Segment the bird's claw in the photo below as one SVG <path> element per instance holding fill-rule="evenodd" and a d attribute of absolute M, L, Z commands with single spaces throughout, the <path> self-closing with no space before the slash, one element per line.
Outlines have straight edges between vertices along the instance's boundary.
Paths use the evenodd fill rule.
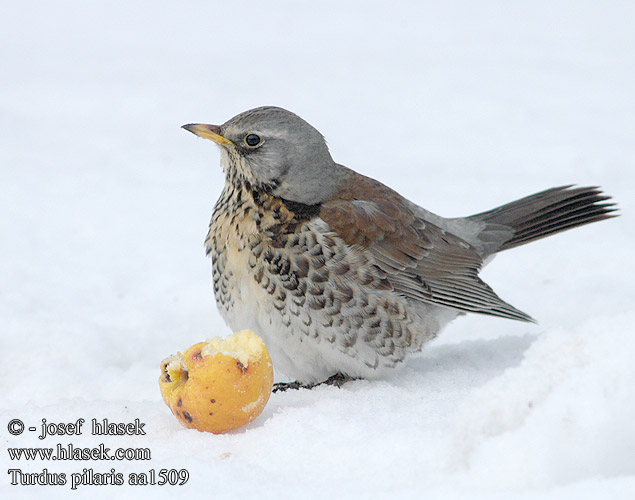
<path fill-rule="evenodd" d="M 286 391 L 290 389 L 296 390 L 301 389 L 312 389 L 315 387 L 322 385 L 328 385 L 340 388 L 343 384 L 358 379 L 339 373 L 338 373 L 321 382 L 309 384 L 303 384 L 297 381 L 291 382 L 280 382 L 275 384 L 272 391 L 273 393 Z"/>

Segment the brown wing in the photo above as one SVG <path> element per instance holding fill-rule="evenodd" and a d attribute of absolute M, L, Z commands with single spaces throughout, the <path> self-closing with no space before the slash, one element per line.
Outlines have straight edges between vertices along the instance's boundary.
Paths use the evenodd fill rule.
<path fill-rule="evenodd" d="M 533 321 L 531 317 L 500 299 L 488 285 L 477 277 L 483 262 L 474 248 L 462 239 L 416 216 L 408 207 L 400 195 L 377 181 L 354 173 L 354 177 L 339 193 L 338 197 L 321 205 L 320 216 L 336 234 L 349 244 L 364 247 L 372 256 L 394 290 L 412 299 L 446 306 L 465 311 L 481 313 L 518 320 Z"/>

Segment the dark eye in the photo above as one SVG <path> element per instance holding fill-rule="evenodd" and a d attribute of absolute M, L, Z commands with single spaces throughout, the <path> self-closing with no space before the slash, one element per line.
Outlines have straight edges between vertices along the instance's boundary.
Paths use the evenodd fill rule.
<path fill-rule="evenodd" d="M 262 139 L 261 141 L 261 137 L 255 134 L 248 134 L 244 139 L 245 143 L 250 147 L 254 147 L 261 143 Z"/>

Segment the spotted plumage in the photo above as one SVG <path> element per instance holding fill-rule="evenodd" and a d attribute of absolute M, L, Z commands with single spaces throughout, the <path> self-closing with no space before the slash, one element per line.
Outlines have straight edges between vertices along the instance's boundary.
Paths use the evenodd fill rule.
<path fill-rule="evenodd" d="M 444 219 L 417 206 L 382 184 L 333 162 L 322 135 L 302 119 L 281 108 L 266 107 L 244 112 L 222 125 L 185 125 L 186 129 L 219 143 L 226 183 L 214 210 L 205 244 L 213 264 L 214 293 L 221 314 L 232 330 L 251 328 L 264 338 L 276 368 L 288 376 L 305 383 L 320 381 L 339 373 L 352 377 L 379 377 L 402 362 L 409 353 L 416 352 L 458 314 L 474 312 L 531 322 L 531 317 L 503 301 L 477 276 L 482 267 L 496 252 L 569 228 L 610 217 L 611 206 L 596 188 L 555 188 L 468 218 Z"/>
<path fill-rule="evenodd" d="M 403 360 L 407 353 L 420 349 L 423 338 L 412 336 L 407 300 L 398 294 L 386 294 L 391 289 L 382 272 L 362 253 L 354 252 L 345 241 L 335 235 L 319 215 L 319 211 L 291 205 L 267 193 L 250 190 L 243 184 L 227 184 L 215 208 L 206 242 L 207 250 L 213 261 L 214 292 L 222 316 L 234 329 L 251 328 L 264 336 L 278 368 L 297 379 L 316 381 L 340 371 L 337 365 L 330 366 L 325 360 L 333 356 L 360 366 L 355 376 L 369 376 L 385 367 L 391 367 Z M 302 376 L 305 368 L 308 357 L 315 375 L 309 379 Z"/>

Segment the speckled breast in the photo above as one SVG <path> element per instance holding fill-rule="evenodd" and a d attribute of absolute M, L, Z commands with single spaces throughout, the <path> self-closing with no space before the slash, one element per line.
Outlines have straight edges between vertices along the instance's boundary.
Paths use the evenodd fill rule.
<path fill-rule="evenodd" d="M 213 261 L 214 292 L 221 314 L 232 329 L 254 328 L 265 338 L 275 360 L 275 349 L 281 349 L 287 357 L 306 357 L 306 363 L 342 364 L 365 367 L 357 375 L 366 376 L 365 370 L 374 370 L 380 366 L 392 366 L 403 359 L 406 353 L 418 347 L 413 345 L 407 301 L 388 290 L 380 271 L 369 260 L 365 252 L 356 251 L 334 235 L 319 215 L 319 207 L 296 206 L 267 194 L 250 191 L 247 187 L 228 184 L 216 204 L 205 245 Z"/>

